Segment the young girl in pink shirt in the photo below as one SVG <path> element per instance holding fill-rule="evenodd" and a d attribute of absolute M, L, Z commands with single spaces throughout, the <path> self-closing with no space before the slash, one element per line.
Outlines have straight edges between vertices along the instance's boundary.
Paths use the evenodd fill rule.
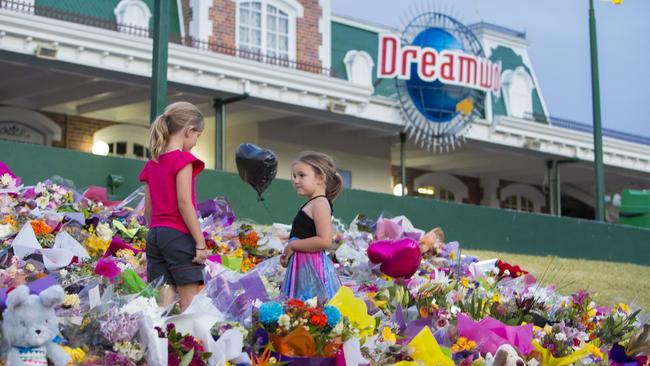
<path fill-rule="evenodd" d="M 190 153 L 204 129 L 204 117 L 197 107 L 187 102 L 177 102 L 168 106 L 162 115 L 158 116 L 151 127 L 150 144 L 151 159 L 146 164 L 139 177 L 140 181 L 145 183 L 145 214 L 150 230 L 146 240 L 147 270 L 148 281 L 153 282 L 162 278 L 164 285 L 161 291 L 161 306 L 168 306 L 174 301 L 176 290 L 179 294 L 181 310 L 185 310 L 199 291 L 203 281 L 202 271 L 207 254 L 206 244 L 196 215 L 195 178 L 204 168 L 204 163 Z"/>

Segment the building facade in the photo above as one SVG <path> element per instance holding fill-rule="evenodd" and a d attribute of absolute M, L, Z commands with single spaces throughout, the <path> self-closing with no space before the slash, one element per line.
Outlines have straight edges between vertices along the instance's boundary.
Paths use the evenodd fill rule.
<path fill-rule="evenodd" d="M 330 0 L 172 0 L 168 66 L 169 102 L 184 100 L 197 104 L 206 117 L 206 127 L 195 152 L 212 169 L 219 159 L 224 159 L 226 171 L 235 171 L 234 152 L 239 143 L 251 142 L 274 151 L 279 159 L 278 177 L 289 179 L 291 161 L 301 150 L 320 150 L 333 156 L 349 188 L 389 193 L 401 192 L 400 145 L 399 133 L 405 129 L 393 80 L 377 78 L 379 35 L 388 34 L 400 36 L 401 30 L 332 14 Z M 149 97 L 153 0 L 118 0 L 98 2 L 75 0 L 0 0 L 0 139 L 47 145 L 90 153 L 106 153 L 133 159 L 148 158 Z M 593 140 L 589 125 L 555 118 L 547 108 L 529 53 L 525 34 L 488 23 L 467 25 L 480 42 L 486 58 L 501 65 L 499 96 L 487 93 L 481 116 L 473 122 L 462 145 L 445 153 L 428 151 L 409 139 L 405 145 L 406 189 L 409 195 L 501 208 L 593 218 Z M 604 140 L 607 194 L 612 198 L 626 188 L 650 189 L 650 139 L 606 130 Z M 214 103 L 235 95 L 247 95 L 246 99 L 225 106 L 225 155 L 218 156 Z M 561 210 L 549 200 L 559 186 L 561 193 Z M 616 206 L 609 205 L 609 220 L 617 220 Z"/>

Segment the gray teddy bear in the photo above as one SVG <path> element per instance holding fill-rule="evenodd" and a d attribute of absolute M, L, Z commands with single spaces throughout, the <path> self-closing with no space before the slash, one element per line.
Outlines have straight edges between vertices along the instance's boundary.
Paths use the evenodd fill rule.
<path fill-rule="evenodd" d="M 8 347 L 7 366 L 36 365 L 47 365 L 49 360 L 56 366 L 66 366 L 70 360 L 69 356 L 58 343 L 60 339 L 58 326 L 59 322 L 54 310 L 55 306 L 59 305 L 63 302 L 65 294 L 61 286 L 53 286 L 41 292 L 38 296 L 30 294 L 27 286 L 21 285 L 11 292 L 7 297 L 6 303 L 7 307 L 3 314 L 2 331 Z"/>

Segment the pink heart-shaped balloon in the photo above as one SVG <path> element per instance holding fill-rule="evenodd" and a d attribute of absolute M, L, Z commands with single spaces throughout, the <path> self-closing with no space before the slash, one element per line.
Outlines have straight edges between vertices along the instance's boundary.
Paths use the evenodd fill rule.
<path fill-rule="evenodd" d="M 372 263 L 381 264 L 380 269 L 386 275 L 396 278 L 410 278 L 419 268 L 421 257 L 420 249 L 418 243 L 410 237 L 394 240 L 382 240 L 371 243 L 367 250 L 368 258 Z"/>

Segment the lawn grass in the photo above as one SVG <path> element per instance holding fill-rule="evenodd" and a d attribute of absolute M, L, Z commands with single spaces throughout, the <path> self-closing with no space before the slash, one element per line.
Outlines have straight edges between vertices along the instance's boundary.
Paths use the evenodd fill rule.
<path fill-rule="evenodd" d="M 595 302 L 599 305 L 612 305 L 622 302 L 630 305 L 634 308 L 640 307 L 646 310 L 650 310 L 650 266 L 644 266 L 636 264 L 577 259 L 573 259 L 545 256 L 538 256 L 479 250 L 466 249 L 462 253 L 478 256 L 480 260 L 499 258 L 511 264 L 517 264 L 534 275 L 545 285 L 556 284 L 559 293 L 567 295 L 581 289 L 585 289 L 594 295 Z"/>

